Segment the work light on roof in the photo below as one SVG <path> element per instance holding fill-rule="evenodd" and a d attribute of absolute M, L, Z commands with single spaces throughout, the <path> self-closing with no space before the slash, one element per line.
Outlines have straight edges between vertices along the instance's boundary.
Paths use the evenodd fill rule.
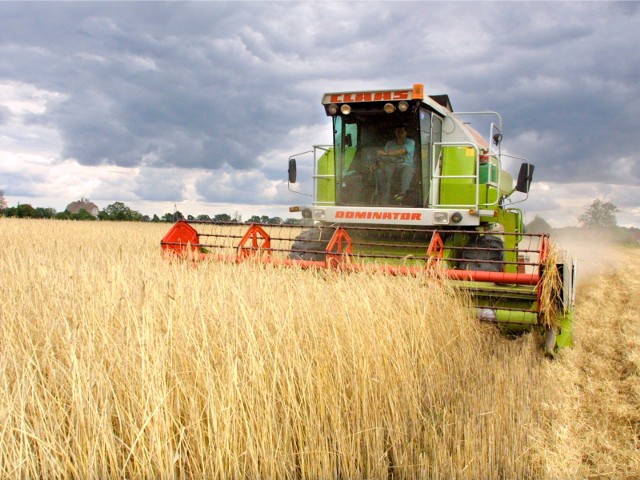
<path fill-rule="evenodd" d="M 398 105 L 398 110 L 401 112 L 405 112 L 408 110 L 409 106 L 408 102 L 404 101 L 400 101 Z"/>
<path fill-rule="evenodd" d="M 385 113 L 390 114 L 394 112 L 396 108 L 395 107 L 392 103 L 386 103 L 383 108 Z"/>
<path fill-rule="evenodd" d="M 344 115 L 349 115 L 351 111 L 351 109 L 350 105 L 346 104 L 343 104 L 340 108 L 341 113 Z"/>
<path fill-rule="evenodd" d="M 329 114 L 332 115 L 336 115 L 338 111 L 338 106 L 335 104 L 330 104 L 327 108 Z"/>

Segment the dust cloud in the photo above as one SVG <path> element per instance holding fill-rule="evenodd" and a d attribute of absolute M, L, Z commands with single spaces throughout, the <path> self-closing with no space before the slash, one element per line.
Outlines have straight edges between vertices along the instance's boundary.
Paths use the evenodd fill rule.
<path fill-rule="evenodd" d="M 584 231 L 578 235 L 569 233 L 553 234 L 550 239 L 562 250 L 566 251 L 568 255 L 578 260 L 578 284 L 595 276 L 611 274 L 617 270 L 620 264 L 621 260 L 619 253 L 610 238 L 598 232 L 592 232 Z"/>

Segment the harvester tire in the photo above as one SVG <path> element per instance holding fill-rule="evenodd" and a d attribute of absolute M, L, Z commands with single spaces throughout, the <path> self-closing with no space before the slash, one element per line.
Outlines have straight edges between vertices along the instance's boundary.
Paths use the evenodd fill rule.
<path fill-rule="evenodd" d="M 501 272 L 504 260 L 504 243 L 500 238 L 490 235 L 483 235 L 481 236 L 474 236 L 467 244 L 461 255 L 462 260 L 458 268 L 462 270 L 489 271 Z"/>
<path fill-rule="evenodd" d="M 334 227 L 315 227 L 304 231 L 296 237 L 289 253 L 289 258 L 296 260 L 315 261 L 326 261 L 326 248 L 335 231 Z"/>
<path fill-rule="evenodd" d="M 548 327 L 545 329 L 544 342 L 544 350 L 547 355 L 552 356 L 554 355 L 555 351 L 557 333 L 557 329 L 554 327 Z"/>

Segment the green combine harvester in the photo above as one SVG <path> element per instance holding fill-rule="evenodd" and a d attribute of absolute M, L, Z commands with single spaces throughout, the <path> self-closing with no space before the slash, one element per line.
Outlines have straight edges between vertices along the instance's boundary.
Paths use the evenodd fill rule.
<path fill-rule="evenodd" d="M 326 93 L 321 100 L 327 115 L 332 118 L 333 145 L 319 146 L 289 158 L 289 185 L 297 183 L 297 157 L 313 157 L 313 191 L 311 204 L 291 207 L 290 211 L 302 213 L 304 227 L 254 224 L 247 227 L 208 222 L 177 222 L 162 241 L 162 250 L 184 256 L 239 262 L 250 259 L 271 264 L 294 265 L 306 268 L 334 268 L 352 271 L 378 271 L 393 275 L 424 275 L 427 269 L 450 280 L 473 297 L 479 320 L 494 323 L 508 335 L 537 330 L 544 336 L 544 349 L 549 353 L 572 344 L 572 325 L 575 291 L 576 263 L 551 246 L 547 235 L 525 233 L 522 210 L 510 206 L 527 199 L 534 167 L 523 161 L 516 180 L 504 169 L 504 163 L 523 159 L 502 153 L 503 128 L 501 116 L 495 112 L 454 112 L 447 95 L 425 96 L 422 83 L 404 89 Z M 470 126 L 472 122 L 486 127 L 486 137 Z"/>

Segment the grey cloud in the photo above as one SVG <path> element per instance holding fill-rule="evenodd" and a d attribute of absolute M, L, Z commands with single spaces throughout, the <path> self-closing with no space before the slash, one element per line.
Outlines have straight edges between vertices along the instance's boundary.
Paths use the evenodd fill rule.
<path fill-rule="evenodd" d="M 549 195 L 545 195 L 541 192 L 532 191 L 527 201 L 527 210 L 536 211 L 552 211 L 557 210 L 561 208 L 561 204 L 555 199 Z"/>
<path fill-rule="evenodd" d="M 6 124 L 12 116 L 11 111 L 9 108 L 3 105 L 0 105 L 0 125 Z"/>
<path fill-rule="evenodd" d="M 257 172 L 232 172 L 222 175 L 217 175 L 209 173 L 200 176 L 195 185 L 198 193 L 208 202 L 231 202 L 247 204 L 257 204 L 272 203 L 279 200 L 272 190 L 276 187 L 269 183 L 262 174 Z"/>
<path fill-rule="evenodd" d="M 640 3 L 631 1 L 617 1 L 611 3 L 611 8 L 620 12 L 625 15 L 633 16 L 637 15 L 640 11 Z"/>
<path fill-rule="evenodd" d="M 135 179 L 135 184 L 134 193 L 140 198 L 151 201 L 163 201 L 176 202 L 184 200 L 184 182 L 180 176 L 170 169 L 151 169 L 143 168 Z"/>
<path fill-rule="evenodd" d="M 555 20 L 542 16 L 548 21 L 541 29 L 535 15 L 522 15 L 523 20 L 515 21 L 520 32 L 517 38 L 529 38 L 530 46 L 524 49 L 508 44 L 512 28 L 498 28 L 497 38 L 490 44 L 497 45 L 492 66 L 483 72 L 477 69 L 479 85 L 489 89 L 487 98 L 476 94 L 470 81 L 457 76 L 457 89 L 473 93 L 465 95 L 476 108 L 486 108 L 490 96 L 496 109 L 504 115 L 508 135 L 515 136 L 528 130 L 535 130 L 543 136 L 552 134 L 561 138 L 561 144 L 539 146 L 537 156 L 541 179 L 560 181 L 585 181 L 596 179 L 603 181 L 637 183 L 639 179 L 636 167 L 631 176 L 621 179 L 613 169 L 601 168 L 617 156 L 634 157 L 639 145 L 636 133 L 636 111 L 640 105 L 637 93 L 640 76 L 639 54 L 630 39 L 638 36 L 633 19 L 626 18 L 603 4 L 588 5 L 552 4 L 555 9 L 560 9 Z M 539 45 L 552 29 L 559 36 L 552 49 Z M 509 5 L 507 10 L 516 11 L 517 5 Z M 547 9 L 549 5 L 538 4 L 538 9 Z M 506 17 L 499 25 L 508 25 Z M 610 24 L 617 27 L 611 32 Z"/>
<path fill-rule="evenodd" d="M 0 186 L 7 195 L 9 192 L 9 187 L 12 195 L 30 197 L 34 194 L 33 185 L 35 179 L 30 176 L 26 176 L 22 174 L 6 173 L 2 175 Z"/>
<path fill-rule="evenodd" d="M 173 167 L 206 169 L 217 173 L 198 182 L 199 192 L 209 200 L 242 199 L 244 190 L 255 192 L 256 201 L 273 201 L 272 194 L 259 193 L 264 180 L 276 182 L 286 174 L 286 158 L 279 173 L 275 162 L 265 166 L 264 153 L 279 149 L 282 141 L 296 126 L 318 124 L 325 120 L 319 100 L 324 91 L 353 88 L 381 88 L 424 83 L 428 93 L 449 93 L 457 110 L 497 110 L 505 119 L 505 146 L 512 153 L 528 156 L 537 166 L 537 181 L 639 183 L 637 112 L 640 108 L 640 61 L 637 5 L 630 3 L 465 3 L 397 2 L 305 3 L 204 2 L 200 3 L 4 3 L 0 26 L 0 79 L 19 81 L 62 94 L 65 100 L 49 104 L 45 114 L 31 116 L 26 120 L 55 126 L 63 139 L 62 159 L 69 157 L 88 165 L 142 166 L 154 171 Z M 151 175 L 150 180 L 139 179 L 136 193 L 143 199 L 173 200 L 182 197 L 182 183 Z M 219 173 L 229 171 L 238 181 L 231 185 L 218 185 Z"/>
<path fill-rule="evenodd" d="M 207 12 L 212 21 L 200 35 L 194 34 L 192 25 L 177 25 L 187 31 L 170 32 L 162 36 L 154 33 L 156 26 L 129 20 L 111 13 L 79 19 L 80 27 L 74 36 L 80 41 L 76 47 L 67 39 L 50 48 L 43 46 L 34 51 L 31 61 L 48 64 L 48 82 L 36 77 L 32 72 L 28 79 L 47 88 L 57 88 L 70 97 L 66 102 L 51 109 L 46 115 L 59 127 L 65 142 L 64 156 L 75 158 L 83 164 L 108 163 L 130 167 L 147 161 L 156 166 L 219 167 L 226 165 L 241 169 L 258 167 L 255 159 L 264 147 L 287 131 L 284 113 L 292 103 L 285 97 L 272 102 L 273 110 L 265 110 L 263 99 L 268 96 L 269 78 L 275 82 L 287 72 L 278 72 L 269 65 L 275 55 L 260 46 L 261 35 L 252 39 L 245 27 L 244 41 L 237 36 L 221 37 L 218 27 L 237 22 L 215 16 L 218 11 L 209 7 Z M 253 62 L 258 47 L 262 49 L 258 63 Z M 195 7 L 190 14 L 196 16 L 201 7 Z M 62 43 L 70 52 L 60 52 Z M 264 127 L 268 122 L 271 131 L 267 133 Z M 238 16 L 227 7 L 222 10 Z M 58 31 L 55 37 L 65 37 Z M 204 36 L 213 33 L 212 38 Z"/>

